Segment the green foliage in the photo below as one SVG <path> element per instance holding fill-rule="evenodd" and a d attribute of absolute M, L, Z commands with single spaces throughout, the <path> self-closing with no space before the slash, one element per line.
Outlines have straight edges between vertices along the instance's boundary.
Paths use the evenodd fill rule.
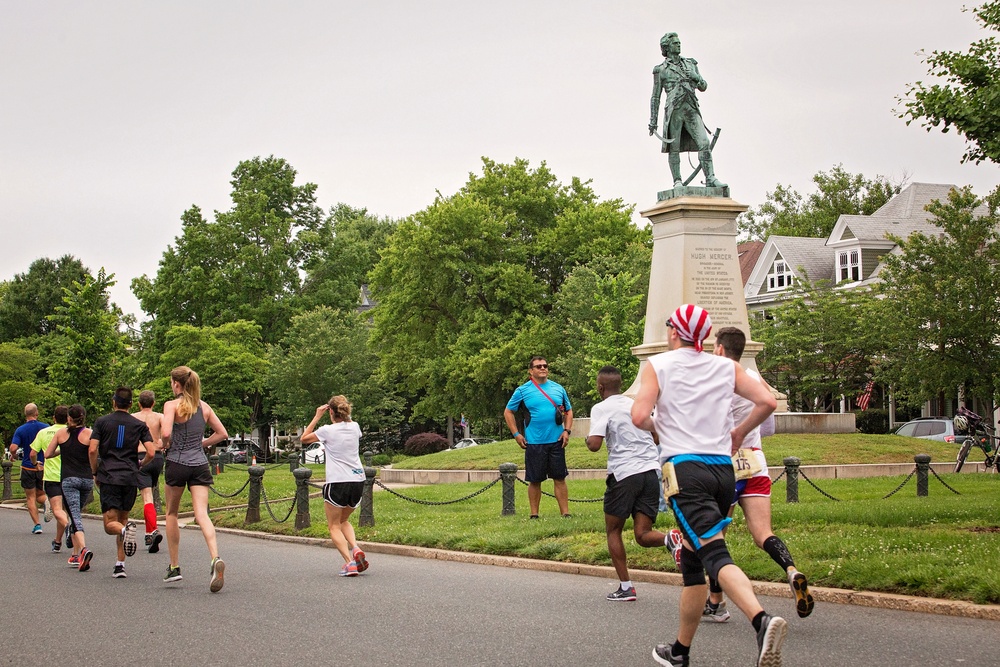
<path fill-rule="evenodd" d="M 934 397 L 943 387 L 964 387 L 966 396 L 979 398 L 990 406 L 997 392 L 1000 375 L 1000 350 L 996 343 L 1000 336 L 1000 236 L 998 211 L 1000 192 L 991 194 L 985 205 L 967 188 L 950 192 L 947 202 L 935 201 L 928 207 L 933 223 L 941 227 L 941 234 L 913 234 L 907 239 L 893 238 L 901 251 L 886 256 L 879 292 L 892 307 L 879 309 L 879 321 L 885 354 L 877 369 L 879 379 L 896 387 L 901 397 L 912 403 L 918 403 Z"/>
<path fill-rule="evenodd" d="M 23 407 L 29 403 L 36 403 L 42 416 L 50 414 L 56 403 L 57 394 L 38 379 L 42 366 L 42 357 L 35 351 L 17 343 L 6 342 L 0 344 L 0 442 L 8 442 L 14 431 L 23 421 Z"/>
<path fill-rule="evenodd" d="M 182 325 L 171 328 L 166 335 L 166 349 L 159 360 L 157 379 L 148 386 L 160 397 L 170 397 L 169 373 L 175 367 L 185 365 L 197 372 L 201 380 L 202 397 L 214 410 L 231 435 L 248 432 L 254 427 L 255 401 L 259 400 L 268 366 L 259 326 L 252 322 L 241 320 L 214 327 L 198 327 Z"/>
<path fill-rule="evenodd" d="M 850 174 L 839 163 L 828 172 L 818 172 L 812 179 L 818 189 L 804 199 L 802 195 L 789 187 L 778 184 L 774 191 L 767 193 L 765 203 L 740 215 L 737 221 L 739 237 L 743 239 L 764 241 L 771 235 L 806 237 L 827 237 L 833 229 L 840 215 L 870 215 L 901 191 L 902 183 L 894 184 L 881 175 L 869 180 L 861 174 Z"/>
<path fill-rule="evenodd" d="M 18 274 L 8 283 L 0 301 L 0 341 L 9 341 L 52 333 L 56 329 L 53 321 L 48 318 L 63 303 L 64 289 L 71 288 L 74 283 L 83 283 L 89 273 L 80 260 L 70 255 L 65 255 L 57 260 L 42 258 L 33 261 L 26 274 Z"/>
<path fill-rule="evenodd" d="M 378 358 L 369 342 L 370 326 L 364 316 L 352 311 L 341 311 L 322 306 L 294 317 L 288 330 L 279 345 L 271 346 L 268 352 L 269 367 L 265 382 L 278 420 L 295 425 L 304 425 L 311 419 L 317 406 L 325 403 L 333 395 L 344 394 L 353 405 L 352 417 L 366 433 L 384 426 L 395 426 L 401 419 L 402 402 L 393 386 L 382 381 L 378 373 Z"/>
<path fill-rule="evenodd" d="M 991 36 L 972 43 L 967 52 L 949 51 L 934 51 L 923 59 L 929 67 L 929 75 L 944 82 L 927 85 L 920 81 L 908 85 L 907 98 L 897 98 L 905 109 L 897 114 L 906 120 L 907 125 L 917 120 L 929 131 L 940 126 L 946 134 L 952 127 L 969 142 L 961 162 L 972 161 L 978 164 L 985 160 L 1000 164 L 1000 44 L 996 37 Z M 970 10 L 985 30 L 1000 31 L 1000 1 L 992 0 Z"/>
<path fill-rule="evenodd" d="M 861 433 L 876 434 L 885 434 L 889 433 L 889 415 L 888 410 L 882 409 L 870 408 L 864 411 L 855 411 L 855 423 L 857 428 Z"/>
<path fill-rule="evenodd" d="M 855 396 L 863 390 L 871 374 L 873 359 L 881 347 L 873 328 L 860 325 L 871 320 L 880 307 L 873 295 L 865 289 L 837 290 L 827 281 L 811 283 L 804 279 L 797 286 L 792 297 L 771 310 L 772 320 L 752 320 L 751 325 L 752 339 L 764 343 L 764 351 L 757 356 L 758 367 L 769 383 L 787 393 L 789 408 L 794 411 L 827 411 L 831 404 L 813 405 L 813 397 L 826 397 L 829 402 L 842 396 Z"/>
<path fill-rule="evenodd" d="M 414 435 L 407 439 L 404 445 L 404 453 L 410 456 L 420 456 L 445 450 L 448 448 L 448 444 L 447 439 L 436 433 L 426 432 Z"/>
<path fill-rule="evenodd" d="M 432 418 L 462 412 L 476 420 L 499 416 L 511 389 L 523 380 L 526 361 L 535 353 L 558 359 L 568 349 L 553 313 L 559 291 L 572 270 L 596 257 L 624 256 L 631 244 L 642 241 L 644 235 L 630 224 L 630 209 L 617 200 L 600 203 L 588 184 L 574 178 L 569 188 L 560 184 L 544 164 L 533 171 L 523 159 L 507 166 L 483 158 L 483 175 L 471 175 L 464 189 L 450 197 L 440 196 L 431 206 L 399 224 L 371 275 L 373 292 L 379 306 L 375 309 L 373 341 L 380 351 L 381 367 L 387 377 L 399 379 L 406 391 L 417 397 L 413 414 Z"/>
<path fill-rule="evenodd" d="M 82 283 L 76 281 L 66 292 L 62 303 L 49 318 L 64 342 L 62 346 L 53 350 L 48 369 L 52 387 L 59 393 L 59 400 L 66 404 L 79 403 L 84 406 L 90 419 L 110 410 L 111 396 L 120 379 L 120 365 L 126 353 L 123 336 L 119 332 L 120 315 L 118 311 L 110 307 L 108 289 L 115 284 L 114 274 L 106 275 L 103 266 L 95 277 L 87 275 Z"/>

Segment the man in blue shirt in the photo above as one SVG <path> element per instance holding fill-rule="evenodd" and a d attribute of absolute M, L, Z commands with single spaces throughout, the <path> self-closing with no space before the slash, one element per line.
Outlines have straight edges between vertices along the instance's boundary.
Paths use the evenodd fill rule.
<path fill-rule="evenodd" d="M 44 492 L 43 469 L 44 457 L 39 453 L 37 464 L 32 463 L 30 456 L 31 452 L 31 445 L 38 432 L 50 426 L 38 420 L 38 407 L 33 403 L 29 403 L 24 407 L 25 423 L 16 429 L 11 440 L 10 451 L 12 457 L 20 447 L 22 451 L 21 472 L 21 484 L 25 493 L 28 511 L 33 524 L 32 534 L 42 534 L 42 528 L 39 520 L 38 503 L 45 503 L 47 498 Z"/>
<path fill-rule="evenodd" d="M 534 355 L 528 365 L 529 380 L 515 389 L 504 411 L 504 418 L 518 445 L 525 450 L 525 480 L 529 483 L 528 495 L 531 519 L 538 519 L 542 482 L 547 478 L 553 478 L 555 496 L 561 513 L 565 517 L 570 516 L 568 509 L 568 492 L 565 479 L 568 473 L 564 449 L 571 433 L 572 419 L 572 408 L 565 389 L 557 383 L 548 379 L 548 364 L 544 357 Z M 523 406 L 530 416 L 525 419 L 524 435 L 518 429 L 514 412 Z"/>

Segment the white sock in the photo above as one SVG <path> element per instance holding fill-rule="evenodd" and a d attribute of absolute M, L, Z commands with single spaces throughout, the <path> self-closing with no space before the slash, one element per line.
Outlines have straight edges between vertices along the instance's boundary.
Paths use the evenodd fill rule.
<path fill-rule="evenodd" d="M 619 583 L 622 590 L 627 590 L 631 588 L 632 588 L 632 582 L 630 581 L 623 581 Z"/>
<path fill-rule="evenodd" d="M 124 561 L 116 561 L 115 565 L 124 567 L 125 564 Z"/>

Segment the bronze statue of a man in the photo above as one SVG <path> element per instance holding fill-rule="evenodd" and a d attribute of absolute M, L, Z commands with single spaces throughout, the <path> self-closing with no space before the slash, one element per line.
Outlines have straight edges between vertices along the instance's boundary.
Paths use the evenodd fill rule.
<path fill-rule="evenodd" d="M 711 146 L 700 111 L 695 91 L 706 91 L 707 84 L 698 71 L 696 59 L 680 57 L 681 44 L 677 33 L 667 33 L 660 41 L 662 55 L 666 59 L 653 69 L 653 87 L 649 128 L 650 135 L 656 133 L 661 92 L 666 94 L 661 152 L 669 153 L 669 163 L 675 187 L 683 185 L 680 170 L 680 152 L 698 151 L 701 168 L 705 175 L 705 186 L 710 187 L 728 187 L 716 178 L 713 165 Z"/>

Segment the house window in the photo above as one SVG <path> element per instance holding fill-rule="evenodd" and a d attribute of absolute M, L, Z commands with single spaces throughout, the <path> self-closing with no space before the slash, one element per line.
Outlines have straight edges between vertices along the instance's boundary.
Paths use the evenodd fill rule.
<path fill-rule="evenodd" d="M 783 290 L 791 286 L 793 277 L 791 272 L 787 264 L 784 260 L 778 260 L 773 263 L 772 269 L 768 276 L 768 291 L 774 291 Z"/>
<path fill-rule="evenodd" d="M 860 281 L 860 254 L 859 250 L 851 250 L 840 252 L 838 256 L 838 282 L 849 281 Z"/>

